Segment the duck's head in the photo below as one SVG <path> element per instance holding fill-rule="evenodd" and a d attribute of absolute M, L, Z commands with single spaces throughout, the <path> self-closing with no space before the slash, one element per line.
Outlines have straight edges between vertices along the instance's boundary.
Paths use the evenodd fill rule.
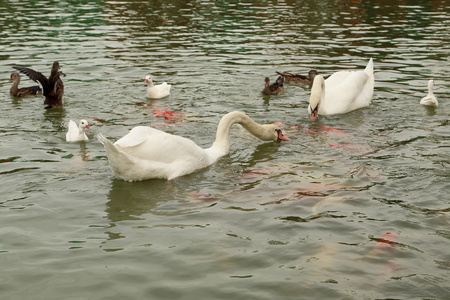
<path fill-rule="evenodd" d="M 277 81 L 278 86 L 281 86 L 279 87 L 283 86 L 284 81 L 284 77 L 280 76 L 278 77 L 276 83 Z"/>
<path fill-rule="evenodd" d="M 12 73 L 10 77 L 9 81 L 20 81 L 20 75 L 17 73 Z"/>
<path fill-rule="evenodd" d="M 314 122 L 315 121 L 317 121 L 318 117 L 318 113 L 319 107 L 325 95 L 325 83 L 324 78 L 320 75 L 316 75 L 314 79 L 313 84 L 311 90 L 310 100 L 308 108 L 308 112 L 310 115 L 310 120 Z"/>
<path fill-rule="evenodd" d="M 86 120 L 82 119 L 79 124 L 80 128 L 83 128 L 90 129 L 89 125 L 88 127 L 88 122 Z"/>
<path fill-rule="evenodd" d="M 58 61 L 56 61 L 53 63 L 52 70 L 56 70 L 56 71 L 60 70 L 60 66 Z"/>
<path fill-rule="evenodd" d="M 145 78 L 145 82 L 147 82 L 149 86 L 152 86 L 153 84 L 153 82 L 150 75 L 147 75 Z"/>
<path fill-rule="evenodd" d="M 308 74 L 309 78 L 312 80 L 314 79 L 317 74 L 318 76 L 318 74 L 317 70 L 313 69 L 309 71 Z"/>
<path fill-rule="evenodd" d="M 430 91 L 433 87 L 434 85 L 434 79 L 433 81 L 432 79 L 428 81 L 428 88 Z"/>
<path fill-rule="evenodd" d="M 266 77 L 265 80 L 265 87 L 268 87 L 270 85 L 270 81 L 269 77 Z"/>

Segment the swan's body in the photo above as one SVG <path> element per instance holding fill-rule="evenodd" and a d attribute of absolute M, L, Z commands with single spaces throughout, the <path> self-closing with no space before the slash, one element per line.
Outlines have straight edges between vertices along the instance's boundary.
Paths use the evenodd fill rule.
<path fill-rule="evenodd" d="M 112 172 L 117 178 L 129 181 L 137 181 L 155 178 L 172 179 L 206 167 L 212 164 L 230 151 L 230 134 L 231 126 L 236 123 L 240 124 L 255 136 L 263 140 L 290 140 L 281 133 L 278 125 L 273 124 L 267 125 L 259 125 L 244 113 L 235 111 L 223 116 L 218 126 L 215 141 L 210 148 L 203 149 L 187 138 L 169 134 L 151 127 L 139 126 L 134 128 L 126 135 L 113 144 L 100 133 L 98 137 L 105 147 Z"/>
<path fill-rule="evenodd" d="M 147 75 L 145 79 L 145 83 L 146 81 L 148 85 L 147 92 L 147 97 L 153 99 L 158 99 L 163 98 L 169 95 L 170 95 L 170 93 L 171 85 L 170 85 L 165 82 L 162 82 L 164 83 L 158 85 L 154 85 L 154 84 L 150 76 L 151 75 Z"/>
<path fill-rule="evenodd" d="M 317 115 L 325 115 L 342 114 L 364 107 L 369 106 L 373 95 L 374 84 L 373 61 L 371 57 L 365 69 L 360 71 L 341 71 L 333 74 L 325 80 L 321 75 L 317 75 L 314 80 L 311 90 L 310 103 L 308 107 L 308 111 L 311 121 L 317 121 Z"/>
<path fill-rule="evenodd" d="M 80 120 L 79 125 L 78 127 L 75 122 L 72 120 L 70 120 L 68 126 L 68 131 L 66 134 L 66 141 L 70 142 L 79 141 L 83 141 L 88 140 L 88 138 L 85 133 L 85 128 L 90 129 L 86 120 Z"/>
<path fill-rule="evenodd" d="M 10 89 L 10 93 L 15 97 L 23 97 L 29 95 L 33 95 L 42 94 L 42 90 L 39 86 L 35 86 L 19 88 L 19 84 L 21 79 L 19 73 L 12 73 L 10 77 L 9 81 L 13 81 L 13 84 Z"/>
<path fill-rule="evenodd" d="M 420 104 L 422 105 L 438 107 L 438 101 L 436 97 L 434 95 L 432 89 L 434 84 L 434 80 L 429 80 L 428 85 L 428 92 L 427 96 L 421 99 Z"/>

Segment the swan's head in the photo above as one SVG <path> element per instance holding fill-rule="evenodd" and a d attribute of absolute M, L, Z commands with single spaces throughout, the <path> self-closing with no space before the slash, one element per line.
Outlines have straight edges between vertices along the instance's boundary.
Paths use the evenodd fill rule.
<path fill-rule="evenodd" d="M 150 75 L 147 75 L 145 78 L 145 82 L 147 82 L 149 86 L 153 86 L 153 82 Z"/>
<path fill-rule="evenodd" d="M 20 81 L 20 75 L 17 73 L 12 73 L 10 77 L 9 81 Z"/>
<path fill-rule="evenodd" d="M 308 110 L 309 115 L 310 113 L 310 120 L 314 122 L 315 121 L 317 121 L 319 108 L 321 102 L 325 95 L 325 82 L 323 76 L 320 75 L 316 75 L 314 79 L 313 84 L 311 90 L 310 100 Z"/>
<path fill-rule="evenodd" d="M 313 69 L 308 72 L 309 79 L 313 80 L 318 74 L 317 70 Z"/>
<path fill-rule="evenodd" d="M 275 124 L 270 124 L 262 125 L 263 129 L 264 127 L 264 132 L 262 132 L 260 136 L 258 136 L 260 139 L 265 140 L 271 140 L 280 142 L 281 141 L 289 141 L 290 139 L 283 134 L 281 128 L 282 123 L 273 123 Z"/>
<path fill-rule="evenodd" d="M 80 120 L 79 126 L 81 127 L 79 128 L 85 129 L 83 128 L 90 129 L 89 125 L 88 127 L 88 123 L 87 121 L 83 119 L 84 120 Z"/>

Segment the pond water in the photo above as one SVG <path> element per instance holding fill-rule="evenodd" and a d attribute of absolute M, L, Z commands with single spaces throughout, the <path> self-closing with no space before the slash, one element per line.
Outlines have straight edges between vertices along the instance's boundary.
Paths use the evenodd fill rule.
<path fill-rule="evenodd" d="M 399 1 L 188 1 L 100 1 L 30 1 L 6 0 L 0 8 L 0 69 L 4 79 L 0 85 L 0 189 L 4 195 L 0 198 L 0 293 L 2 299 L 446 299 L 450 296 L 449 270 L 450 266 L 450 193 L 449 56 L 450 21 L 448 1 L 403 0 Z M 115 142 L 135 126 L 146 125 L 189 138 L 204 148 L 212 144 L 220 116 L 234 110 L 244 111 L 259 123 L 284 122 L 284 132 L 292 141 L 280 143 L 259 141 L 235 125 L 232 131 L 231 152 L 206 169 L 172 180 L 151 180 L 131 183 L 113 178 L 104 147 L 95 137 L 100 132 Z M 311 87 L 286 84 L 283 96 L 261 96 L 266 75 L 275 80 L 277 70 L 305 74 L 313 68 L 326 77 L 339 70 L 363 69 L 371 56 L 374 61 L 376 82 L 371 106 L 344 115 L 324 116 L 312 124 L 306 111 Z M 15 65 L 29 67 L 48 75 L 53 61 L 59 61 L 65 75 L 65 107 L 45 110 L 42 95 L 16 99 L 9 94 L 9 76 Z M 68 143 L 64 140 L 68 121 L 86 118 L 91 126 L 88 142 Z M 147 100 L 144 78 L 149 73 L 157 84 L 166 81 L 172 85 L 172 95 L 160 100 Z M 419 105 L 419 100 L 427 94 L 428 79 L 435 79 L 434 93 L 441 103 L 435 109 Z M 175 121 L 156 117 L 154 110 L 181 113 Z M 23 74 L 21 86 L 35 84 Z"/>

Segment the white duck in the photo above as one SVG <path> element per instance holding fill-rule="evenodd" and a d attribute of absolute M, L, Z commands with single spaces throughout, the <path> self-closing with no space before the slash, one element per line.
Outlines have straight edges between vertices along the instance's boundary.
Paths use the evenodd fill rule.
<path fill-rule="evenodd" d="M 206 167 L 212 164 L 230 151 L 230 134 L 231 126 L 236 123 L 240 124 L 249 132 L 260 139 L 269 141 L 290 140 L 282 134 L 278 125 L 274 124 L 266 125 L 259 125 L 244 113 L 236 111 L 229 113 L 222 117 L 217 128 L 216 139 L 211 147 L 206 149 L 201 148 L 191 140 L 183 137 L 169 134 L 151 127 L 141 126 L 135 127 L 126 135 L 113 144 L 100 133 L 98 137 L 105 147 L 111 170 L 116 177 L 128 181 L 137 181 L 155 178 L 172 179 Z"/>
<path fill-rule="evenodd" d="M 436 97 L 434 95 L 432 89 L 434 85 L 434 80 L 429 80 L 428 83 L 428 95 L 425 97 L 421 99 L 420 104 L 422 105 L 438 107 L 438 101 Z"/>
<path fill-rule="evenodd" d="M 321 75 L 316 75 L 311 89 L 310 102 L 308 109 L 311 121 L 316 121 L 319 114 L 324 115 L 342 114 L 370 105 L 373 94 L 374 86 L 373 60 L 371 58 L 364 70 L 356 71 L 341 71 L 333 74 L 325 80 Z"/>
<path fill-rule="evenodd" d="M 147 82 L 148 86 L 147 93 L 147 97 L 153 99 L 159 99 L 167 96 L 171 94 L 170 93 L 171 85 L 169 85 L 165 82 L 162 82 L 164 83 L 155 86 L 149 74 L 145 78 L 145 82 Z"/>
<path fill-rule="evenodd" d="M 80 120 L 79 125 L 78 127 L 75 122 L 72 120 L 70 120 L 68 126 L 68 131 L 66 134 L 66 141 L 72 142 L 77 141 L 83 141 L 88 140 L 88 138 L 85 133 L 85 129 L 90 129 L 86 120 Z"/>

